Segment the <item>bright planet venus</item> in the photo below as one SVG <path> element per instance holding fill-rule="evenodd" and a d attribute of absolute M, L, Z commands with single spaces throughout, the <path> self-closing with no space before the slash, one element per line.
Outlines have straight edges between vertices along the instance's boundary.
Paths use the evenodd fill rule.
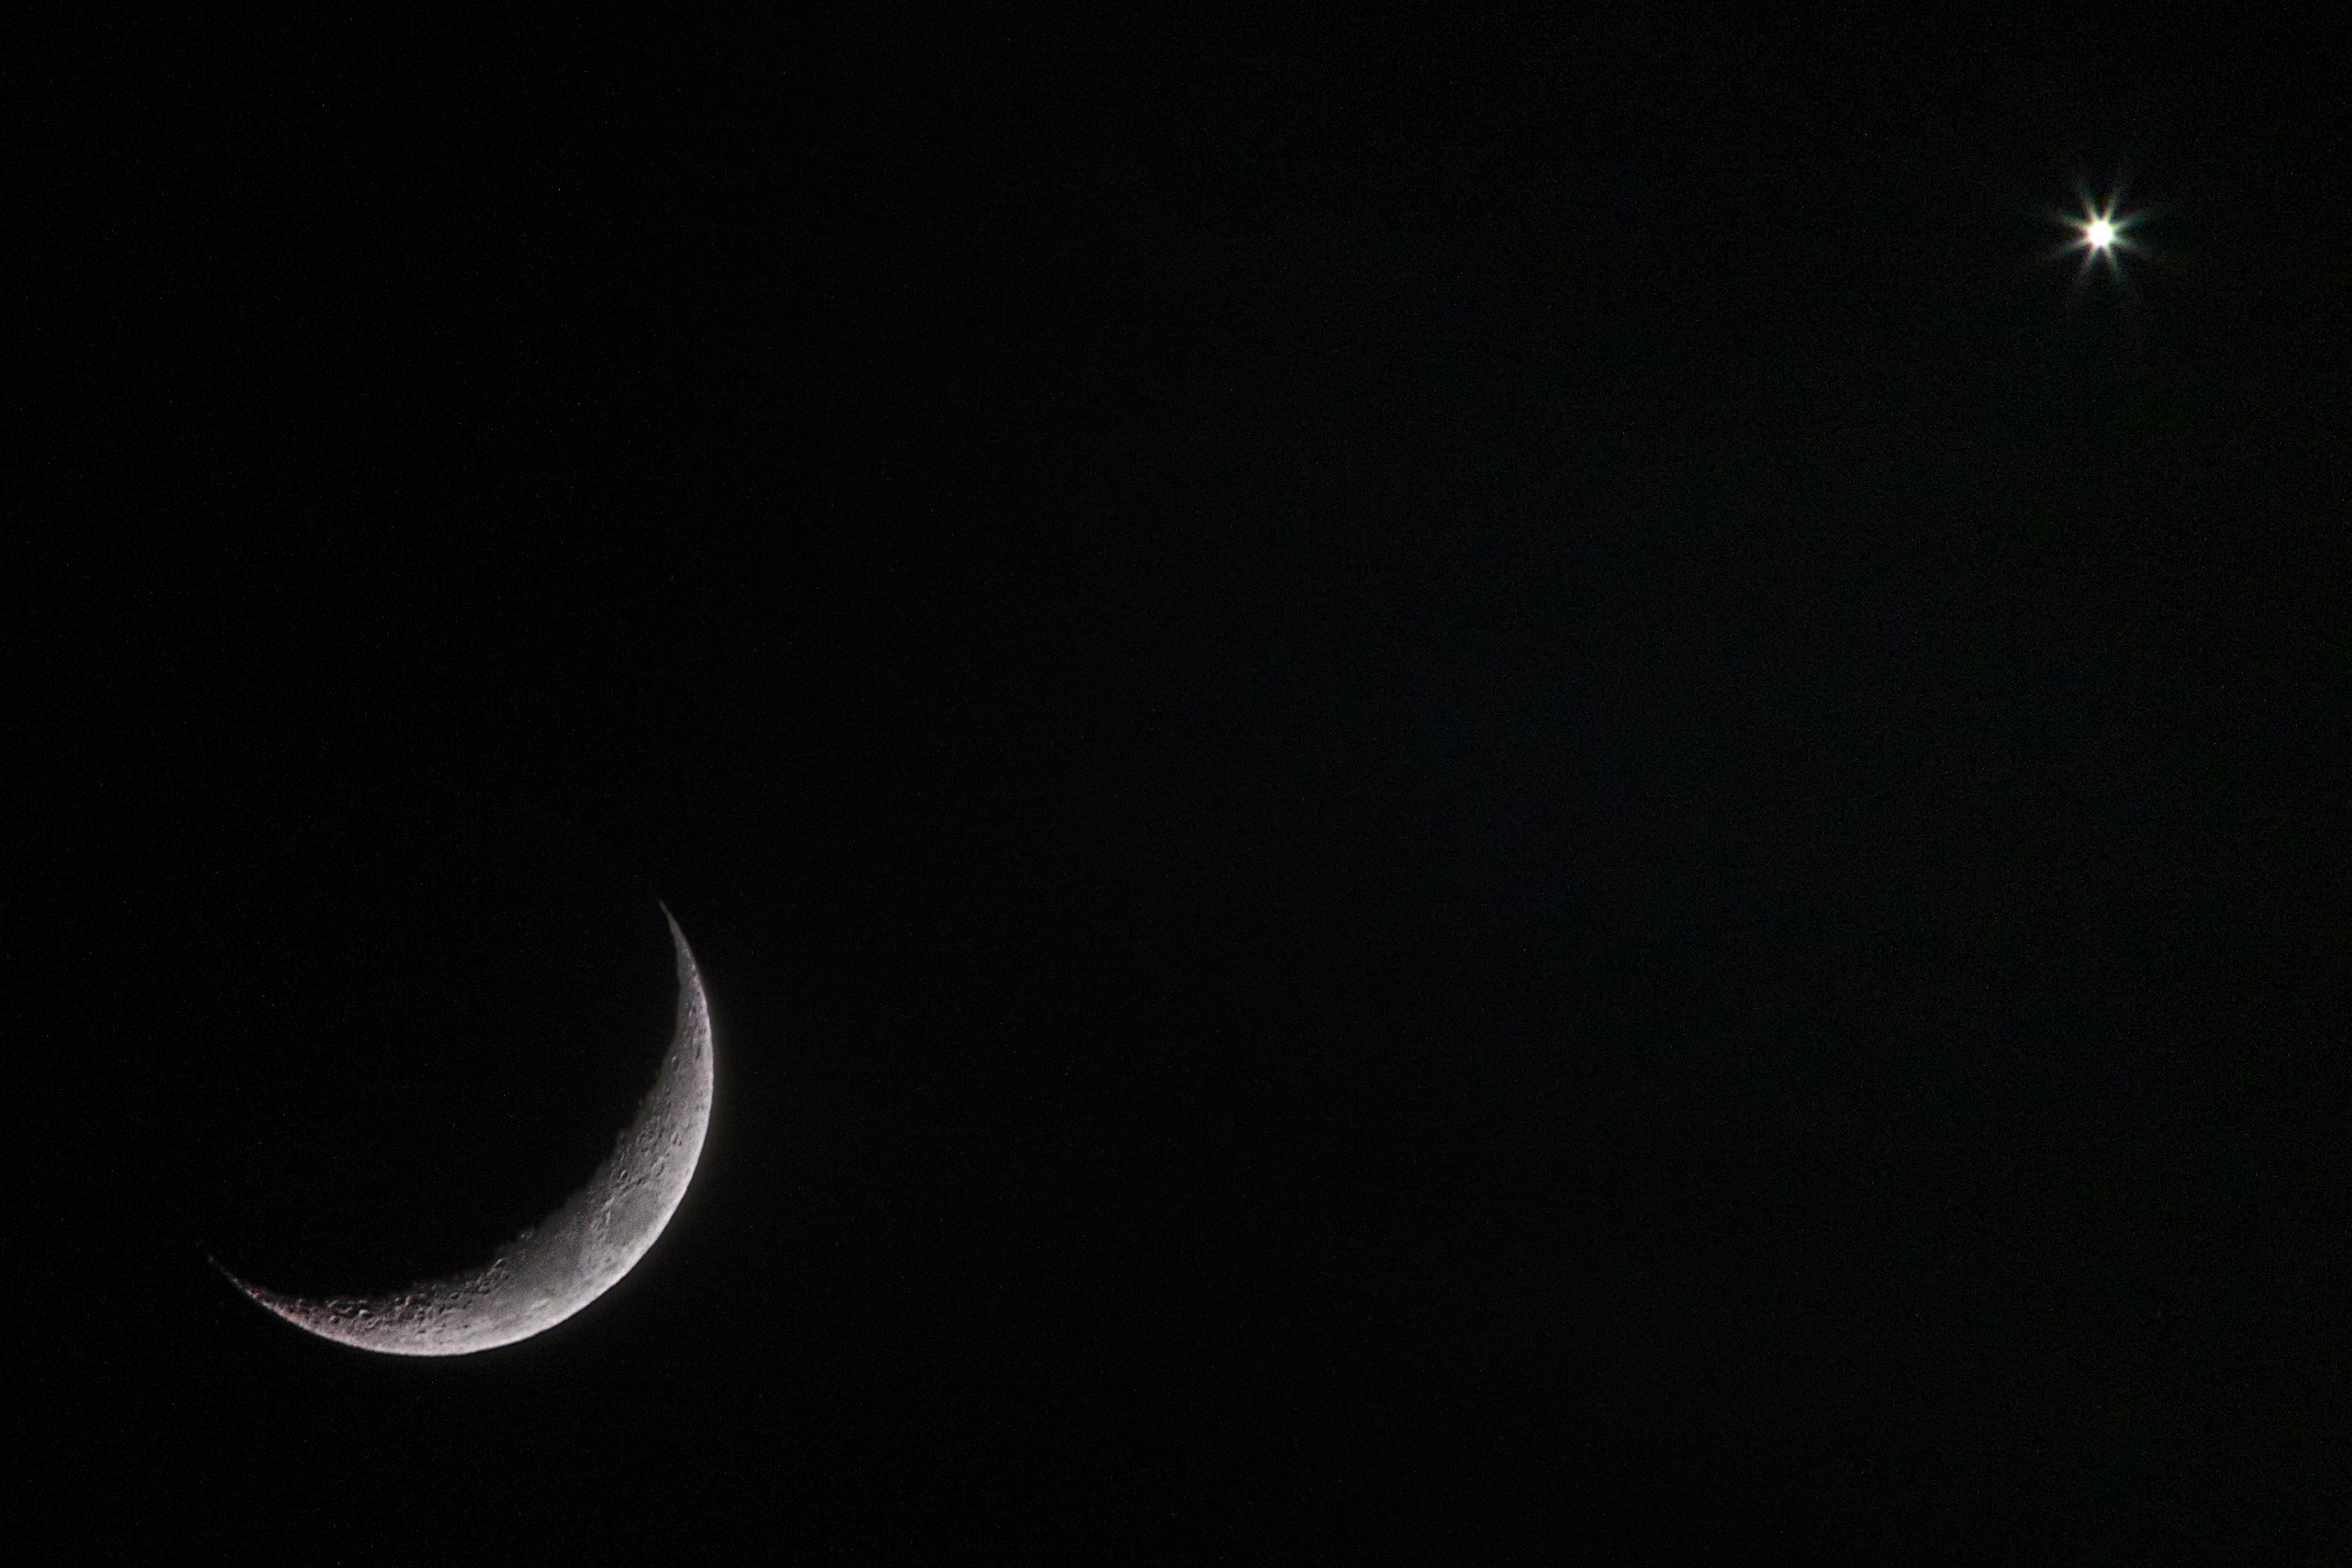
<path fill-rule="evenodd" d="M 474 1269 L 376 1296 L 306 1298 L 286 1295 L 221 1272 L 256 1303 L 311 1334 L 361 1350 L 407 1356 L 455 1356 L 490 1350 L 531 1337 L 573 1316 L 613 1286 L 639 1262 L 668 1225 L 696 1169 L 713 1105 L 714 1073 L 711 1025 L 699 973 L 683 933 L 665 909 L 675 948 L 678 991 L 674 1034 L 652 1086 L 610 1155 L 566 1203 Z"/>
<path fill-rule="evenodd" d="M 2072 236 L 2054 255 L 2079 251 L 2082 259 L 2079 277 L 2088 278 L 2094 269 L 2104 269 L 2120 278 L 2122 257 L 2142 253 L 2133 232 L 2142 215 L 2122 211 L 2121 190 L 2109 193 L 2104 200 L 2094 200 L 2086 189 L 2081 194 L 2081 209 L 2074 214 L 2051 214 L 2052 217 L 2072 231 Z"/>

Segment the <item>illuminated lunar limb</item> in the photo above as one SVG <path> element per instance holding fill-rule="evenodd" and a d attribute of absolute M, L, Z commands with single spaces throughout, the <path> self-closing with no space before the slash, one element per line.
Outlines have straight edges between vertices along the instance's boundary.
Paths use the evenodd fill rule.
<path fill-rule="evenodd" d="M 567 1319 L 616 1284 L 645 1254 L 670 1221 L 692 1178 L 705 1140 L 713 1100 L 713 1050 L 709 1014 L 696 966 L 681 931 L 670 919 L 679 989 L 673 1039 L 635 1121 L 620 1135 L 612 1154 L 563 1206 L 474 1270 L 382 1295 L 309 1299 L 287 1295 L 228 1275 L 256 1303 L 311 1334 L 362 1350 L 404 1356 L 448 1356 L 473 1353 L 526 1339 Z"/>

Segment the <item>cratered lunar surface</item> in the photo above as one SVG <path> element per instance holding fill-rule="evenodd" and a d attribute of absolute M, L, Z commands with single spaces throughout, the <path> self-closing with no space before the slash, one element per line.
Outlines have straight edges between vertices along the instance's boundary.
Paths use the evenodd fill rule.
<path fill-rule="evenodd" d="M 642 1258 L 670 1221 L 696 1168 L 712 1108 L 714 1075 L 711 1027 L 698 972 L 683 934 L 665 909 L 675 947 L 678 990 L 674 1035 L 653 1085 L 610 1155 L 566 1203 L 475 1269 L 378 1296 L 310 1299 L 287 1295 L 228 1276 L 251 1299 L 297 1326 L 330 1340 L 370 1351 L 413 1356 L 453 1356 L 493 1349 L 532 1337 L 569 1318 L 609 1290 Z"/>

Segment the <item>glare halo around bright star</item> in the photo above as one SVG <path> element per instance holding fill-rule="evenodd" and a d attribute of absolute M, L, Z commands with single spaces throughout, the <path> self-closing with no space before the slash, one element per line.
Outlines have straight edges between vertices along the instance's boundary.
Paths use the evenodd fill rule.
<path fill-rule="evenodd" d="M 2122 274 L 2121 257 L 2142 254 L 2131 232 L 2140 215 L 2121 210 L 2121 193 L 2120 189 L 2102 201 L 2093 200 L 2086 189 L 2079 192 L 2080 207 L 2072 214 L 2051 214 L 2054 219 L 2073 231 L 2073 237 L 2057 249 L 2055 256 L 2079 252 L 2081 262 L 2076 282 L 2086 282 L 2093 272 L 2103 266 L 2120 281 Z"/>

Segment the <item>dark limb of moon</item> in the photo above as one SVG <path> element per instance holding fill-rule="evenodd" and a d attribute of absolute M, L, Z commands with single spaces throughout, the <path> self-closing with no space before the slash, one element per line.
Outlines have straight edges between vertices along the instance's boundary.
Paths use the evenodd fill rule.
<path fill-rule="evenodd" d="M 654 1084 L 610 1155 L 567 1203 L 472 1270 L 377 1296 L 309 1299 L 286 1295 L 228 1276 L 251 1299 L 301 1329 L 347 1345 L 391 1354 L 446 1357 L 492 1349 L 530 1337 L 569 1318 L 609 1289 L 643 1257 L 671 1219 L 695 1169 L 711 1113 L 714 1080 L 711 1028 L 698 972 L 684 936 L 671 918 L 679 987 L 674 1035 Z"/>

